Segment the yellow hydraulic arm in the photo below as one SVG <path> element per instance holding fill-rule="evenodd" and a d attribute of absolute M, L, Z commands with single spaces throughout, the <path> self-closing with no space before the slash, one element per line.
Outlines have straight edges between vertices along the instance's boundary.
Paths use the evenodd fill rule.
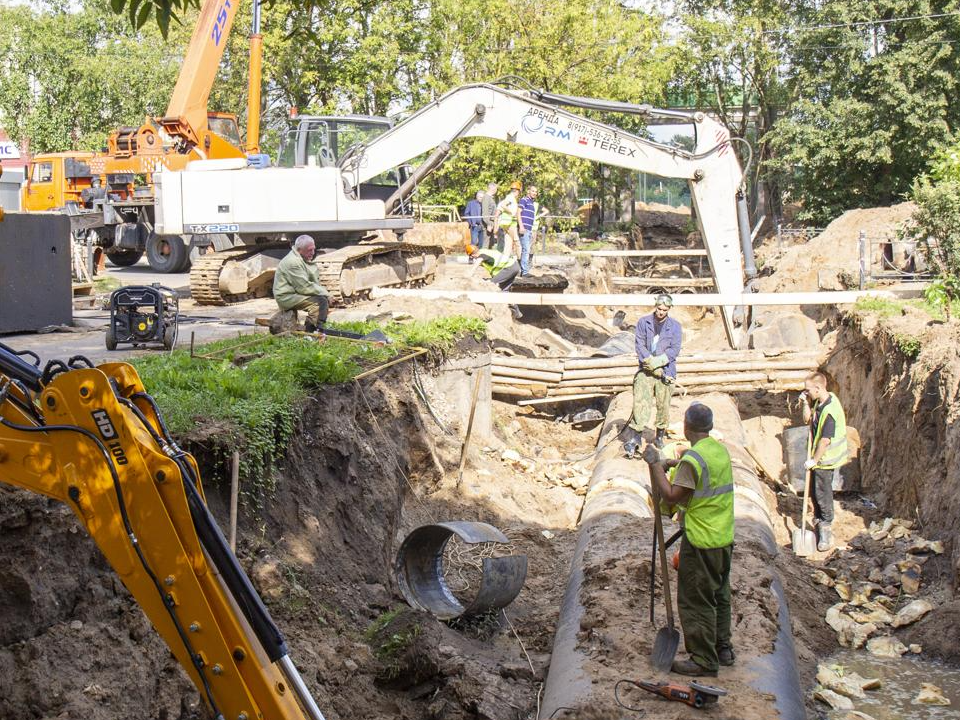
<path fill-rule="evenodd" d="M 57 499 L 70 506 L 193 681 L 213 718 L 228 720 L 324 720 L 288 654 L 285 640 L 237 561 L 205 503 L 195 460 L 172 441 L 156 406 L 133 367 L 125 363 L 108 363 L 95 367 L 83 357 L 48 363 L 42 372 L 33 353 L 17 353 L 0 342 L 0 481 Z"/>

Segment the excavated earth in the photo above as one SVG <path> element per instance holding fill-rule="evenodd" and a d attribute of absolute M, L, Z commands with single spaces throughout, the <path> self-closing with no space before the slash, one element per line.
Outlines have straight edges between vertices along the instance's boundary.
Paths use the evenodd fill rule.
<path fill-rule="evenodd" d="M 238 555 L 286 636 L 294 659 L 327 719 L 536 719 L 577 534 L 576 525 L 599 428 L 556 421 L 574 407 L 521 408 L 494 401 L 492 435 L 474 442 L 462 484 L 456 482 L 463 427 L 452 421 L 444 433 L 413 390 L 412 368 L 400 366 L 362 384 L 327 387 L 302 405 L 296 431 L 277 469 L 275 491 L 247 499 L 241 510 Z M 954 598 L 960 563 L 957 534 L 960 523 L 960 432 L 956 418 L 960 389 L 960 322 L 934 323 L 924 312 L 909 310 L 901 317 L 880 319 L 868 314 L 835 314 L 819 324 L 829 356 L 825 368 L 859 434 L 862 491 L 839 498 L 835 527 L 839 550 L 801 560 L 788 547 L 800 510 L 800 500 L 778 484 L 786 479 L 783 430 L 800 423 L 795 394 L 743 393 L 734 396 L 753 448 L 771 478 L 767 495 L 780 552 L 771 565 L 739 548 L 733 575 L 736 642 L 759 648 L 773 643 L 778 609 L 767 589 L 773 570 L 781 576 L 788 601 L 802 687 L 811 690 L 818 663 L 839 649 L 836 633 L 823 621 L 838 592 L 811 579 L 813 571 L 855 562 L 869 523 L 893 516 L 912 520 L 925 539 L 944 541 L 944 555 L 925 563 L 919 593 L 937 605 L 923 620 L 895 632 L 901 642 L 922 644 L 924 658 L 960 664 L 960 602 Z M 0 486 L 0 720 L 147 718 L 185 720 L 203 717 L 198 694 L 67 508 L 30 494 Z M 392 572 L 395 551 L 411 528 L 441 520 L 481 520 L 499 527 L 510 539 L 509 552 L 527 554 L 530 570 L 522 593 L 504 612 L 466 622 L 445 623 L 406 608 Z M 607 684 L 640 674 L 653 637 L 647 618 L 649 550 L 645 524 L 621 523 L 587 553 L 581 599 L 586 611 L 577 641 L 603 669 L 595 682 Z M 484 309 L 466 302 L 422 303 L 380 300 L 368 310 L 406 312 L 416 317 L 453 312 L 487 317 L 494 349 L 522 355 L 559 354 L 533 339 L 548 327 L 587 348 L 611 331 L 604 314 L 593 310 L 539 310 L 512 324 L 505 308 Z M 773 698 L 746 691 L 706 714 L 627 693 L 652 718 L 773 718 Z M 226 524 L 227 490 L 217 481 L 209 434 L 186 439 L 202 462 L 209 500 L 220 523 Z M 689 332 L 688 348 L 715 347 L 723 332 L 713 315 L 679 311 Z M 612 703 L 575 713 L 576 717 L 618 718 L 635 716 Z M 603 285 L 603 270 L 580 268 L 585 284 Z M 807 717 L 827 716 L 807 692 Z M 433 410 L 444 416 L 444 398 L 428 391 Z M 917 354 L 904 354 L 905 338 L 917 339 Z"/>

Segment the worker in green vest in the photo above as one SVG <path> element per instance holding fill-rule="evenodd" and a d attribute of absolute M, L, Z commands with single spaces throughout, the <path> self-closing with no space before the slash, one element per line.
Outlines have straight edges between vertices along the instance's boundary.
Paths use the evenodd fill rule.
<path fill-rule="evenodd" d="M 468 256 L 472 262 L 479 261 L 479 265 L 488 273 L 490 281 L 496 284 L 504 292 L 509 291 L 520 271 L 520 266 L 516 258 L 508 252 L 501 252 L 492 248 L 484 249 L 468 244 L 465 249 Z M 522 314 L 517 305 L 511 304 L 510 309 L 514 319 L 518 320 L 522 318 Z"/>
<path fill-rule="evenodd" d="M 731 634 L 730 574 L 734 539 L 734 487 L 730 455 L 725 446 L 710 436 L 713 425 L 713 412 L 703 403 L 692 403 L 684 415 L 684 434 L 691 446 L 676 460 L 665 460 L 654 444 L 648 442 L 643 456 L 650 469 L 651 482 L 655 483 L 664 502 L 685 507 L 678 573 L 677 604 L 689 659 L 674 661 L 672 672 L 689 676 L 717 676 L 719 665 L 731 666 L 735 660 Z M 676 473 L 671 483 L 665 474 L 670 467 L 676 467 Z"/>
<path fill-rule="evenodd" d="M 804 401 L 804 420 L 810 427 L 808 443 L 808 458 L 805 463 L 805 469 L 811 473 L 814 520 L 818 538 L 817 550 L 824 552 L 834 546 L 831 526 L 834 514 L 833 499 L 834 484 L 838 481 L 840 469 L 848 460 L 845 413 L 837 396 L 827 390 L 826 376 L 818 372 L 810 375 L 805 381 L 805 387 L 802 397 Z"/>

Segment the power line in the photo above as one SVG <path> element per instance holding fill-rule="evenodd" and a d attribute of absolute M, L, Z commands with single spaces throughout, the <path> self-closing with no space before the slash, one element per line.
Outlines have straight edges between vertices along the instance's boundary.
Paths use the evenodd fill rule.
<path fill-rule="evenodd" d="M 775 34 L 791 32 L 804 32 L 813 30 L 847 28 L 890 24 L 891 23 L 950 17 L 960 15 L 960 11 L 953 12 L 900 17 L 896 18 L 860 21 L 799 26 L 790 26 L 762 31 L 765 34 Z"/>

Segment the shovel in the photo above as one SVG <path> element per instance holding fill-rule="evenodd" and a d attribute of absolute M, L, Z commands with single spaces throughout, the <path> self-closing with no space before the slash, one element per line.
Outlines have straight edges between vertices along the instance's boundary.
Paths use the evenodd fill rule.
<path fill-rule="evenodd" d="M 357 333 L 331 328 L 322 324 L 316 332 L 330 336 L 348 339 L 359 340 L 378 343 L 388 344 L 392 341 L 381 330 L 376 329 L 366 334 Z"/>
<path fill-rule="evenodd" d="M 815 535 L 812 530 L 807 530 L 808 499 L 812 473 L 808 470 L 805 475 L 805 484 L 803 496 L 803 506 L 802 511 L 801 526 L 793 530 L 792 541 L 794 553 L 799 557 L 807 557 L 814 553 L 816 549 L 816 540 Z"/>
<path fill-rule="evenodd" d="M 653 493 L 655 529 L 655 543 L 659 546 L 659 550 L 662 579 L 662 587 L 666 610 L 667 620 L 667 626 L 659 629 L 656 636 L 651 656 L 651 663 L 659 672 L 667 672 L 671 667 L 679 647 L 680 635 L 674 624 L 673 609 L 669 578 L 669 567 L 667 559 L 660 508 L 660 502 L 659 489 L 651 477 L 651 486 Z"/>

